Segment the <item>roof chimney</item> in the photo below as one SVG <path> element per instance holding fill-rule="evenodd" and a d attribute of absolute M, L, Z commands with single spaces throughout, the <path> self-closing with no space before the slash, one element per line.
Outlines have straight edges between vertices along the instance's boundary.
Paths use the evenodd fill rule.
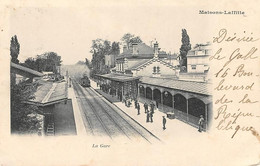
<path fill-rule="evenodd" d="M 138 54 L 137 45 L 137 43 L 132 43 L 133 51 L 134 56 L 135 55 Z"/>
<path fill-rule="evenodd" d="M 158 58 L 159 51 L 158 47 L 158 43 L 157 40 L 155 44 L 154 42 L 154 57 L 157 58 Z"/>

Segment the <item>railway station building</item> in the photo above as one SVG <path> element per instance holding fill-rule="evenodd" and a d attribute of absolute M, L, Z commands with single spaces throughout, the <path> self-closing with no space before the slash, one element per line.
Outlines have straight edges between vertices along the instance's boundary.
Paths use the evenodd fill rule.
<path fill-rule="evenodd" d="M 143 43 L 135 44 L 132 45 L 131 50 L 124 49 L 123 53 L 116 59 L 116 67 L 110 74 L 98 75 L 99 84 L 110 84 L 110 87 L 116 88 L 123 96 L 129 94 L 133 99 L 137 99 L 142 103 L 146 102 L 149 104 L 152 102 L 159 107 L 160 110 L 166 113 L 170 113 L 174 114 L 174 117 L 195 127 L 197 127 L 200 116 L 203 115 L 206 122 L 204 130 L 206 130 L 210 124 L 210 121 L 212 117 L 212 95 L 209 89 L 211 85 L 207 78 L 207 70 L 200 72 L 180 73 L 179 68 L 175 65 L 172 65 L 178 63 L 170 63 L 167 60 L 167 54 L 158 48 L 158 44 L 156 41 L 153 48 L 148 46 Z M 190 52 L 189 57 L 193 59 L 192 62 L 197 62 L 197 59 L 202 57 L 195 54 L 193 58 Z M 175 56 L 175 60 L 177 61 L 177 56 Z M 198 49 L 202 51 L 204 50 Z"/>
<path fill-rule="evenodd" d="M 131 44 L 130 48 L 128 49 L 124 46 L 123 53 L 119 55 L 116 59 L 116 66 L 110 74 L 100 75 L 96 75 L 95 77 L 99 85 L 103 85 L 108 86 L 109 89 L 112 89 L 112 93 L 119 95 L 121 99 L 125 97 L 133 99 L 136 99 L 138 95 L 138 84 L 141 77 L 146 76 L 150 76 L 152 75 L 156 77 L 160 77 L 161 75 L 174 77 L 176 74 L 175 67 L 163 60 L 163 59 L 167 59 L 168 55 L 163 51 L 159 50 L 157 41 L 152 48 L 144 43 L 135 43 Z M 169 72 L 170 69 L 173 72 Z"/>

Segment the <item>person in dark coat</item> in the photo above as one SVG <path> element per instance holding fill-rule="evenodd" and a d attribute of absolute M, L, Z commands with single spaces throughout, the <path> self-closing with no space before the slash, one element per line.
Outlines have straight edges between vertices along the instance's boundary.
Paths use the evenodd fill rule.
<path fill-rule="evenodd" d="M 138 112 L 137 116 L 138 115 L 140 115 L 140 105 L 141 104 L 137 103 L 137 107 L 136 105 Z"/>
<path fill-rule="evenodd" d="M 151 115 L 149 115 L 150 117 L 150 122 L 153 123 L 153 114 L 151 110 L 149 114 Z"/>
<path fill-rule="evenodd" d="M 158 110 L 158 101 L 156 99 L 156 106 Z"/>
<path fill-rule="evenodd" d="M 138 103 L 136 99 L 135 100 L 135 107 L 137 110 L 137 103 Z"/>
<path fill-rule="evenodd" d="M 165 126 L 166 124 L 166 119 L 164 115 L 163 117 L 163 130 L 167 129 L 166 128 Z"/>
<path fill-rule="evenodd" d="M 124 96 L 124 101 L 126 107 L 127 105 L 127 100 Z"/>
<path fill-rule="evenodd" d="M 149 115 L 150 115 L 148 111 L 146 113 L 146 122 L 149 122 Z"/>
<path fill-rule="evenodd" d="M 150 104 L 152 115 L 154 112 L 154 106 L 155 106 L 153 102 Z"/>
<path fill-rule="evenodd" d="M 149 112 L 148 111 L 148 105 L 145 101 L 144 107 L 145 109 L 145 113 Z"/>

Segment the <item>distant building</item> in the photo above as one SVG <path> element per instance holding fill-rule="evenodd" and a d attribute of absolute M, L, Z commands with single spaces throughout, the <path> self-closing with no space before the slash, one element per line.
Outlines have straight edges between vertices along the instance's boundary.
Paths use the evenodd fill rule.
<path fill-rule="evenodd" d="M 112 54 L 108 54 L 110 55 L 105 55 L 105 65 L 110 68 L 111 68 L 115 67 L 116 55 Z"/>
<path fill-rule="evenodd" d="M 207 74 L 209 69 L 208 60 L 210 53 L 209 45 L 199 45 L 189 52 L 187 57 L 188 65 L 188 73 L 179 73 L 179 57 L 177 54 L 169 55 L 162 51 L 158 47 L 157 41 L 152 48 L 143 43 L 132 44 L 128 50 L 125 46 L 122 54 L 116 58 L 116 66 L 112 71 L 112 73 L 103 75 L 97 75 L 96 79 L 99 85 L 108 87 L 111 91 L 115 91 L 115 93 L 122 101 L 125 97 L 136 98 L 142 103 L 146 102 L 149 103 L 153 102 L 158 104 L 160 110 L 166 113 L 174 113 L 175 117 L 180 120 L 193 126 L 197 127 L 199 118 L 202 114 L 205 120 L 204 130 L 207 130 L 212 118 L 212 95 L 210 89 L 211 84 L 207 81 Z"/>
<path fill-rule="evenodd" d="M 139 43 L 137 44 L 135 43 L 131 45 L 130 49 L 127 50 L 125 46 L 123 52 L 116 60 L 116 68 L 115 73 L 120 73 L 135 76 L 149 76 L 158 77 L 162 76 L 165 77 L 172 76 L 176 76 L 176 74 L 175 67 L 168 62 L 170 62 L 169 55 L 165 53 L 167 52 L 162 51 L 161 52 L 159 47 L 157 41 L 154 45 L 154 48 L 150 47 L 143 43 Z M 171 64 L 176 64 L 176 62 L 175 62 Z M 173 59 L 176 60 L 176 58 Z M 173 71 L 171 72 L 168 71 Z"/>
<path fill-rule="evenodd" d="M 139 79 L 142 77 L 159 77 L 176 78 L 177 71 L 175 67 L 164 60 L 167 59 L 168 55 L 165 51 L 160 51 L 157 41 L 152 48 L 143 43 L 133 43 L 128 50 L 125 46 L 123 49 L 123 53 L 119 55 L 116 59 L 116 67 L 112 71 L 112 73 L 103 75 L 99 75 L 99 80 L 103 80 L 99 84 L 108 84 L 115 88 L 117 93 L 121 93 L 121 96 L 129 96 L 132 98 L 136 98 L 138 93 L 137 92 Z"/>
<path fill-rule="evenodd" d="M 190 73 L 204 73 L 208 71 L 209 69 L 209 57 L 211 54 L 211 50 L 210 45 L 211 47 L 210 43 L 206 43 L 208 44 L 197 44 L 193 49 L 188 52 L 187 57 L 187 72 Z"/>
<path fill-rule="evenodd" d="M 193 49 L 188 52 L 187 57 L 187 73 L 180 73 L 179 76 L 179 80 L 193 81 L 200 82 L 206 82 L 210 81 L 211 76 L 210 74 L 209 57 L 211 54 L 211 47 L 210 43 L 205 43 L 207 44 L 197 44 Z"/>

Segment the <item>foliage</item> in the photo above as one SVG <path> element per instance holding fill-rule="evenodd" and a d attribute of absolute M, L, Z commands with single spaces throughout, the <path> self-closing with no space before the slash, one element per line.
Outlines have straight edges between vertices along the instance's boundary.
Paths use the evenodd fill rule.
<path fill-rule="evenodd" d="M 92 40 L 91 53 L 93 53 L 92 56 L 92 60 L 91 62 L 92 66 L 92 70 L 94 70 L 90 73 L 95 74 L 104 74 L 108 71 L 105 65 L 105 55 L 110 55 L 111 53 L 112 48 L 111 46 L 111 42 L 107 40 L 99 39 L 95 39 L 97 40 Z"/>
<path fill-rule="evenodd" d="M 189 37 L 187 33 L 186 29 L 182 29 L 182 44 L 180 50 L 180 55 L 181 59 L 180 64 L 182 67 L 182 68 L 186 70 L 187 68 L 187 54 L 190 49 L 191 51 L 191 46 Z"/>
<path fill-rule="evenodd" d="M 111 43 L 110 41 L 101 39 L 97 38 L 99 39 L 93 40 L 92 41 L 91 51 L 92 55 L 91 66 L 88 64 L 90 64 L 86 59 L 86 63 L 88 67 L 92 69 L 91 72 L 91 76 L 95 74 L 105 74 L 109 72 L 109 67 L 105 65 L 105 55 L 112 55 L 110 54 L 116 55 L 116 56 L 120 54 L 120 51 L 119 42 L 115 42 L 115 41 Z M 120 39 L 126 43 L 128 47 L 133 43 L 141 43 L 142 41 L 139 36 L 136 36 L 129 33 L 126 34 Z"/>
<path fill-rule="evenodd" d="M 18 41 L 17 37 L 16 35 L 11 38 L 10 48 L 11 62 L 18 64 L 19 62 L 18 57 L 20 50 L 20 45 Z"/>
<path fill-rule="evenodd" d="M 122 40 L 126 45 L 129 50 L 129 46 L 130 47 L 132 43 L 142 43 L 142 41 L 140 37 L 138 36 L 132 35 L 134 34 L 127 33 L 121 38 L 121 42 Z"/>
<path fill-rule="evenodd" d="M 25 81 L 20 83 L 15 85 L 15 84 L 11 85 L 11 131 L 12 133 L 23 134 L 29 134 L 29 132 L 37 132 L 38 129 L 40 124 L 36 117 L 29 117 L 28 115 L 32 113 L 36 114 L 39 110 L 37 106 L 31 105 L 24 103 L 24 101 L 26 101 L 34 99 L 34 93 L 36 90 L 38 85 L 35 83 L 31 83 L 29 84 Z"/>
<path fill-rule="evenodd" d="M 119 42 L 113 42 L 112 45 L 111 50 L 111 54 L 115 55 L 119 55 L 120 51 Z"/>
<path fill-rule="evenodd" d="M 57 71 L 56 67 L 61 65 L 62 61 L 61 60 L 61 56 L 58 56 L 57 53 L 53 52 L 47 52 L 41 55 L 37 55 L 37 57 L 36 59 L 32 58 L 27 58 L 25 61 L 22 65 L 26 67 L 31 68 L 31 69 L 39 71 L 39 72 L 46 71 L 57 73 Z"/>

